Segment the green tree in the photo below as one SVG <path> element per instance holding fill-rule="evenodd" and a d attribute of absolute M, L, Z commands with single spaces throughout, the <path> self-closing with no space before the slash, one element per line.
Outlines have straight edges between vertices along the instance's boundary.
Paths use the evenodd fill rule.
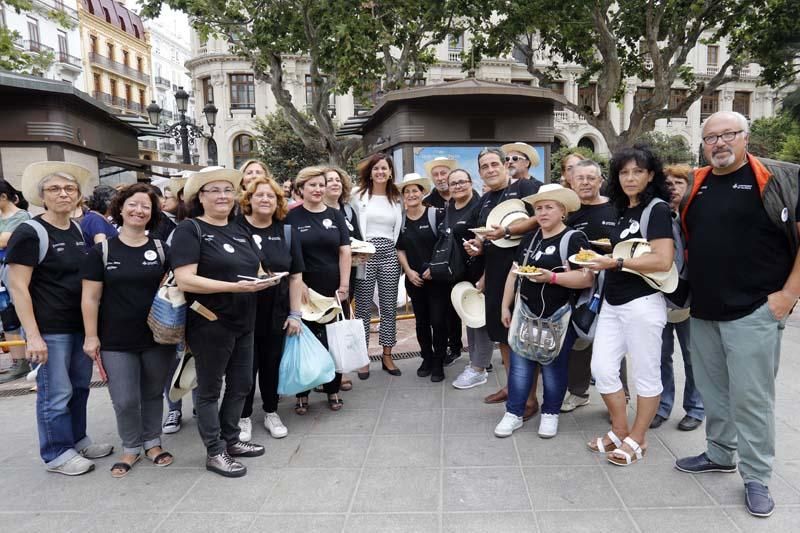
<path fill-rule="evenodd" d="M 748 146 L 748 150 L 755 155 L 770 158 L 793 162 L 800 162 L 800 123 L 787 113 L 782 113 L 773 117 L 759 119 L 754 121 L 751 126 Z"/>
<path fill-rule="evenodd" d="M 317 165 L 327 160 L 328 155 L 325 151 L 311 149 L 305 146 L 302 140 L 291 128 L 281 110 L 263 117 L 256 118 L 256 125 L 257 133 L 256 138 L 259 158 L 264 161 L 275 178 L 281 182 L 286 179 L 294 177 L 300 169 L 309 166 Z"/>
<path fill-rule="evenodd" d="M 24 50 L 17 44 L 22 38 L 19 32 L 13 31 L 4 26 L 0 26 L 0 70 L 36 75 L 40 75 L 48 70 L 53 63 L 55 58 L 54 54 L 51 50 L 43 49 L 39 51 Z M 36 3 L 30 0 L 3 0 L 3 4 L 13 9 L 18 13 L 25 12 L 35 13 L 54 21 L 60 26 L 66 29 L 74 28 L 74 22 L 62 11 L 48 7 L 44 4 Z"/>
<path fill-rule="evenodd" d="M 564 146 L 551 155 L 551 166 L 550 183 L 560 183 L 561 175 L 561 160 L 568 155 L 576 153 L 587 159 L 593 160 L 601 166 L 603 175 L 607 179 L 609 166 L 608 165 L 609 161 L 607 157 L 596 153 L 589 149 L 584 147 L 568 147 Z"/>
<path fill-rule="evenodd" d="M 404 0 L 399 2 L 386 0 L 214 0 L 142 0 L 143 14 L 148 17 L 157 17 L 163 4 L 187 13 L 202 36 L 222 36 L 231 43 L 231 51 L 250 61 L 256 77 L 266 82 L 292 129 L 309 149 L 326 152 L 333 163 L 344 165 L 361 145 L 356 137 L 336 137 L 336 126 L 329 108 L 330 94 L 343 94 L 352 89 L 358 99 L 370 93 L 384 80 L 384 88 L 391 89 L 419 83 L 433 58 L 431 47 L 443 41 L 454 29 L 459 0 Z M 291 94 L 286 88 L 288 82 L 282 59 L 289 54 L 308 57 L 311 80 L 311 101 L 306 114 L 303 105 L 292 101 Z"/>
<path fill-rule="evenodd" d="M 528 66 L 528 71 L 545 86 L 561 76 L 565 65 L 576 64 L 582 68 L 579 83 L 595 83 L 597 90 L 597 109 L 568 102 L 565 108 L 585 118 L 588 123 L 600 131 L 612 151 L 618 146 L 629 144 L 653 128 L 657 119 L 683 116 L 692 104 L 703 96 L 712 95 L 723 84 L 738 79 L 738 69 L 756 56 L 764 69 L 763 75 L 774 85 L 790 76 L 783 56 L 757 53 L 758 43 L 748 36 L 769 33 L 775 15 L 789 11 L 787 27 L 797 27 L 796 0 L 621 0 L 565 0 L 557 3 L 547 0 L 488 0 L 471 11 L 470 25 L 475 33 L 474 57 L 495 56 L 510 52 Z M 689 54 L 698 44 L 718 42 L 725 37 L 729 37 L 727 58 L 713 75 L 695 72 L 687 65 Z M 612 108 L 623 101 L 626 91 L 633 92 L 638 88 L 628 83 L 633 78 L 653 85 L 653 91 L 636 100 L 627 129 L 618 130 Z M 679 80 L 689 89 L 678 98 L 671 98 L 671 89 Z M 486 15 L 494 10 L 501 20 L 497 24 Z M 539 66 L 549 62 L 548 68 Z"/>
<path fill-rule="evenodd" d="M 664 165 L 671 164 L 694 164 L 695 158 L 688 143 L 685 138 L 679 135 L 672 136 L 659 132 L 649 132 L 641 136 L 638 141 L 650 145 L 655 153 Z"/>

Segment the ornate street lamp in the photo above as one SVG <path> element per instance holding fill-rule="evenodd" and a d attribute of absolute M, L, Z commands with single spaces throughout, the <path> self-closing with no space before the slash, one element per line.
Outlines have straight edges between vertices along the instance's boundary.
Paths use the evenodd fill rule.
<path fill-rule="evenodd" d="M 191 164 L 189 145 L 194 143 L 196 138 L 208 138 L 213 143 L 213 134 L 218 110 L 212 103 L 208 103 L 203 109 L 211 134 L 206 136 L 202 126 L 187 122 L 185 114 L 188 108 L 189 94 L 180 86 L 175 94 L 176 104 L 180 117 L 178 122 L 166 126 L 164 131 L 174 137 L 181 146 L 183 163 Z M 151 124 L 158 126 L 161 112 L 162 110 L 154 100 L 146 108 Z M 216 164 L 216 160 L 211 164 Z"/>

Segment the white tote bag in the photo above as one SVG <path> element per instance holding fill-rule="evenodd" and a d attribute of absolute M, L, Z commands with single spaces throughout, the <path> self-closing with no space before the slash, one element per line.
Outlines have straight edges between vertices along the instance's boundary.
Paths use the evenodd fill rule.
<path fill-rule="evenodd" d="M 336 372 L 343 373 L 352 372 L 369 364 L 368 351 L 364 331 L 363 321 L 359 319 L 344 320 L 344 316 L 342 312 L 338 316 L 339 320 L 325 325 L 329 351 L 334 361 Z"/>

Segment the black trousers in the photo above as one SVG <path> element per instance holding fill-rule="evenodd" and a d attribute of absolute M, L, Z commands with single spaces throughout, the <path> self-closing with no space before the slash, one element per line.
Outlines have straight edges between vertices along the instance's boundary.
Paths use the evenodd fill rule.
<path fill-rule="evenodd" d="M 312 272 L 305 272 L 303 275 L 303 281 L 312 289 L 324 296 L 334 297 L 339 285 L 339 278 L 338 273 Z M 303 321 L 304 323 L 323 345 L 327 350 L 328 346 L 325 324 L 321 324 L 314 322 Z M 342 378 L 342 373 L 336 373 L 334 379 L 330 382 L 323 385 L 324 392 L 327 394 L 335 394 L 339 392 Z M 349 317 L 349 307 L 342 301 L 344 317 Z M 296 397 L 308 397 L 311 391 L 305 391 L 296 395 Z"/>
<path fill-rule="evenodd" d="M 257 383 L 261 393 L 263 409 L 266 414 L 277 410 L 279 396 L 277 392 L 280 362 L 282 357 L 284 341 L 284 331 L 273 331 L 269 337 L 260 336 L 254 338 L 253 377 L 253 385 L 245 400 L 241 418 L 247 418 L 252 415 L 256 384 Z"/>
<path fill-rule="evenodd" d="M 187 344 L 195 357 L 197 378 L 197 403 L 196 408 L 199 432 L 210 456 L 222 453 L 228 445 L 236 443 L 239 439 L 238 421 L 241 415 L 244 402 L 253 384 L 253 331 L 248 331 L 244 333 L 232 332 L 218 321 L 210 322 L 201 317 L 188 322 L 186 333 Z M 225 378 L 225 391 L 221 404 L 217 405 Z"/>
<path fill-rule="evenodd" d="M 405 287 L 411 300 L 416 322 L 416 333 L 423 359 L 434 361 L 442 360 L 446 357 L 448 338 L 448 308 L 450 304 L 450 284 L 426 281 L 422 287 L 417 287 L 406 280 Z"/>
<path fill-rule="evenodd" d="M 461 352 L 463 347 L 462 338 L 462 323 L 451 302 L 450 295 L 453 285 L 448 284 L 448 290 L 446 295 L 447 307 L 447 343 L 448 349 L 451 353 L 456 354 Z"/>

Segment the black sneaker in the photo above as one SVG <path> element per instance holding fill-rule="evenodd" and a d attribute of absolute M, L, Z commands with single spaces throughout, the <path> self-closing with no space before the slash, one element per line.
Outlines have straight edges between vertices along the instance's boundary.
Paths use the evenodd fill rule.
<path fill-rule="evenodd" d="M 181 411 L 177 410 L 171 410 L 168 414 L 166 419 L 162 427 L 163 433 L 168 434 L 172 434 L 176 433 L 181 430 L 182 415 Z"/>
<path fill-rule="evenodd" d="M 675 468 L 683 472 L 690 473 L 701 473 L 714 472 L 731 473 L 736 472 L 737 468 L 735 465 L 722 465 L 715 463 L 709 459 L 705 452 L 697 456 L 693 456 L 677 459 L 675 463 Z"/>
<path fill-rule="evenodd" d="M 233 457 L 257 457 L 265 454 L 265 448 L 264 446 L 248 442 L 243 442 L 239 441 L 227 447 L 227 453 Z"/>
<path fill-rule="evenodd" d="M 442 364 L 446 367 L 452 366 L 462 355 L 462 352 L 458 352 L 448 351 L 448 352 Z"/>
<path fill-rule="evenodd" d="M 767 486 L 755 481 L 745 483 L 745 501 L 748 512 L 752 515 L 758 517 L 768 517 L 773 514 L 775 505 Z"/>
<path fill-rule="evenodd" d="M 428 359 L 423 358 L 422 362 L 416 372 L 417 376 L 422 378 L 427 377 L 431 375 L 431 370 L 430 365 Z"/>
<path fill-rule="evenodd" d="M 486 371 L 489 372 L 493 372 L 493 365 L 491 363 L 486 367 Z"/>

